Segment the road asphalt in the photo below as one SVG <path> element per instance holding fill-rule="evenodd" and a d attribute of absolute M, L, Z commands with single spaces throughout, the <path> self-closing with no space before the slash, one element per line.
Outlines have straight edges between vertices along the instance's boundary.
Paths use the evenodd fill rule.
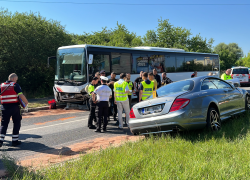
<path fill-rule="evenodd" d="M 15 147 L 11 147 L 11 136 L 13 125 L 11 121 L 7 131 L 7 136 L 5 137 L 5 141 L 1 149 L 1 153 L 15 158 L 21 161 L 26 158 L 37 154 L 38 153 L 56 153 L 53 151 L 49 151 L 47 150 L 60 149 L 64 149 L 71 145 L 79 142 L 91 140 L 95 138 L 102 137 L 108 137 L 126 135 L 126 134 L 131 135 L 130 130 L 126 127 L 122 130 L 118 129 L 114 122 L 112 118 L 108 125 L 106 133 L 97 133 L 92 129 L 88 129 L 87 124 L 88 117 L 89 111 L 78 111 L 74 113 L 58 114 L 56 112 L 58 110 L 54 110 L 55 112 L 53 115 L 48 115 L 37 117 L 23 118 L 22 125 L 19 138 L 22 142 L 21 146 Z M 0 166 L 0 170 L 4 168 L 1 160 Z"/>

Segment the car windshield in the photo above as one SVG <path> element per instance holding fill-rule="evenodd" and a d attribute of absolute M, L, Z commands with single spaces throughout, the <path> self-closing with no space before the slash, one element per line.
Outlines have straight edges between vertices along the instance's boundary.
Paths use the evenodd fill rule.
<path fill-rule="evenodd" d="M 232 74 L 249 74 L 249 70 L 246 68 L 241 68 L 237 69 L 233 69 Z"/>
<path fill-rule="evenodd" d="M 86 66 L 84 52 L 84 48 L 71 48 L 69 49 L 64 49 L 58 50 L 57 55 L 57 69 L 55 77 L 55 80 L 74 81 L 86 82 Z"/>
<path fill-rule="evenodd" d="M 192 90 L 194 85 L 194 81 L 190 80 L 186 80 L 184 81 L 180 81 L 166 85 L 162 87 L 157 90 L 156 91 L 156 96 L 159 97 L 166 96 L 177 93 L 182 92 L 186 92 Z M 148 99 L 152 99 L 153 98 L 152 94 Z"/>

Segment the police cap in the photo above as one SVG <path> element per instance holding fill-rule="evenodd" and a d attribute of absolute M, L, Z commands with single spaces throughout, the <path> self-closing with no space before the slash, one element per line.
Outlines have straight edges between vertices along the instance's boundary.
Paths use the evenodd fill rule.
<path fill-rule="evenodd" d="M 104 76 L 99 77 L 103 80 L 108 81 L 108 78 Z"/>

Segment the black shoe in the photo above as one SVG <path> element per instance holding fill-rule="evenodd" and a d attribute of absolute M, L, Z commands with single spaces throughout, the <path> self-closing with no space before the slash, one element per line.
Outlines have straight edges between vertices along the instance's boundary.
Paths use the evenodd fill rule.
<path fill-rule="evenodd" d="M 127 127 L 127 123 L 125 123 L 124 126 Z"/>
<path fill-rule="evenodd" d="M 102 132 L 103 133 L 107 132 L 107 130 L 105 129 L 103 129 Z"/>
<path fill-rule="evenodd" d="M 93 126 L 89 126 L 89 129 L 96 129 L 96 126 L 92 125 Z"/>
<path fill-rule="evenodd" d="M 118 127 L 118 129 L 123 130 L 123 128 Z"/>
<path fill-rule="evenodd" d="M 118 120 L 115 124 L 117 127 L 119 124 Z"/>
<path fill-rule="evenodd" d="M 17 146 L 21 144 L 21 141 L 12 141 L 12 146 Z"/>
<path fill-rule="evenodd" d="M 101 130 L 96 129 L 94 132 L 98 132 L 101 133 Z"/>

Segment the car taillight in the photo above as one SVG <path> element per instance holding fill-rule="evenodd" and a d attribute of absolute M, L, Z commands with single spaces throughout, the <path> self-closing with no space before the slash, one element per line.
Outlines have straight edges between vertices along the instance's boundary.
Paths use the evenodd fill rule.
<path fill-rule="evenodd" d="M 172 105 L 171 110 L 170 108 L 170 112 L 172 112 L 178 110 L 179 110 L 185 107 L 189 104 L 190 100 L 185 98 L 178 98 L 180 99 L 176 99 Z"/>
<path fill-rule="evenodd" d="M 129 114 L 130 116 L 130 118 L 136 118 L 132 107 L 131 110 Z"/>

